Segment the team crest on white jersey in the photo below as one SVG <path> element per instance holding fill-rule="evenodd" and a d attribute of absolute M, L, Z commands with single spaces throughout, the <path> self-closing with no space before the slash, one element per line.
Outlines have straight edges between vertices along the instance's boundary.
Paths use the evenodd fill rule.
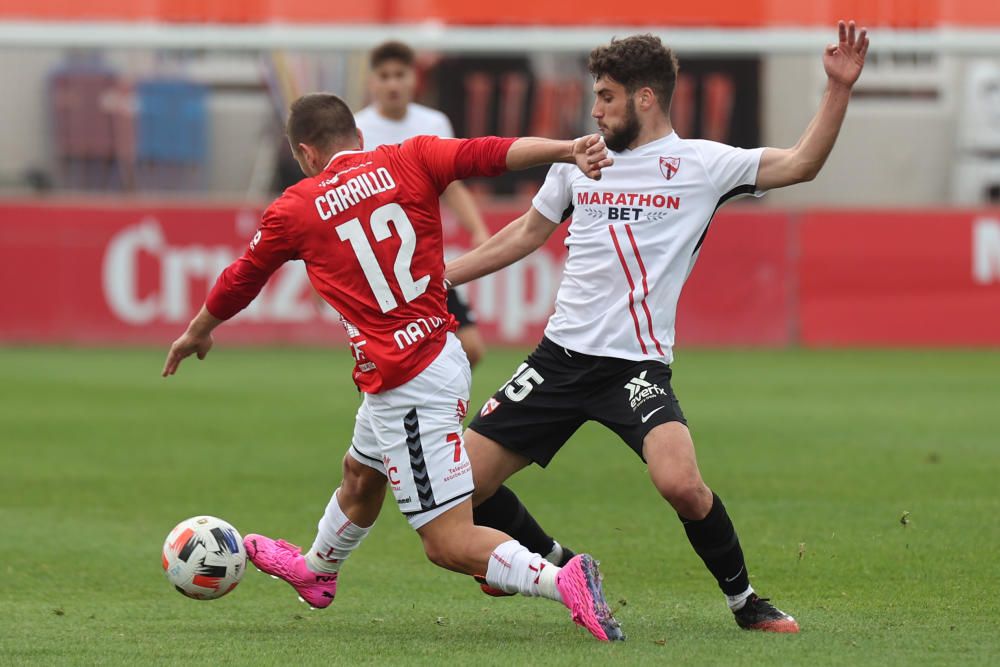
<path fill-rule="evenodd" d="M 624 387 L 629 391 L 629 395 L 630 407 L 634 410 L 651 398 L 658 395 L 667 395 L 667 392 L 657 385 L 646 380 L 647 371 L 642 371 L 639 375 L 630 379 Z"/>
<path fill-rule="evenodd" d="M 679 169 L 680 161 L 679 157 L 661 157 L 659 159 L 659 164 L 661 172 L 667 181 L 671 180 L 676 174 Z"/>

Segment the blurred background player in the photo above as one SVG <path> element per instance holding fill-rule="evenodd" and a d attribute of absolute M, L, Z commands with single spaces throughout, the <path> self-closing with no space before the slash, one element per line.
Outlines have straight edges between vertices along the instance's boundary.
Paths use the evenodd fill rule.
<path fill-rule="evenodd" d="M 413 101 L 417 85 L 415 54 L 411 47 L 399 41 L 387 41 L 372 50 L 369 59 L 370 68 L 369 89 L 372 103 L 355 114 L 357 125 L 362 132 L 365 149 L 372 150 L 382 145 L 398 144 L 413 136 L 430 135 L 448 138 L 455 136 L 451 123 L 444 113 Z M 468 234 L 473 247 L 483 244 L 490 234 L 467 187 L 461 181 L 453 181 L 440 196 Z M 473 368 L 481 360 L 485 351 L 485 343 L 476 325 L 475 314 L 465 299 L 454 289 L 448 289 L 448 310 L 456 317 L 459 326 L 457 334 Z"/>
<path fill-rule="evenodd" d="M 478 248 L 449 264 L 447 274 L 457 285 L 506 267 L 540 247 L 571 214 L 569 252 L 554 311 L 538 347 L 483 407 L 465 434 L 476 471 L 476 523 L 505 530 L 537 551 L 546 552 L 552 544 L 509 489 L 490 497 L 508 476 L 534 462 L 544 467 L 585 421 L 597 421 L 614 431 L 646 464 L 653 485 L 678 514 L 692 547 L 717 581 L 740 628 L 778 632 L 799 632 L 797 621 L 754 593 L 739 539 L 722 500 L 702 481 L 689 428 L 671 386 L 675 317 L 678 300 L 718 208 L 731 199 L 813 180 L 828 158 L 844 120 L 853 85 L 861 74 L 869 44 L 864 28 L 858 32 L 854 22 L 839 24 L 839 42 L 828 46 L 822 60 L 828 82 L 819 110 L 793 149 L 740 149 L 713 141 L 679 139 L 668 116 L 678 68 L 675 54 L 653 35 L 636 35 L 592 50 L 588 64 L 595 81 L 592 113 L 616 162 L 598 182 L 585 182 L 558 165 L 551 168 L 529 211 Z"/>
<path fill-rule="evenodd" d="M 463 140 L 422 136 L 371 151 L 361 150 L 361 136 L 347 104 L 332 94 L 311 94 L 292 103 L 287 129 L 289 144 L 306 177 L 269 206 L 245 254 L 222 272 L 197 316 L 170 348 L 162 376 L 172 376 L 186 356 L 205 357 L 213 345 L 212 330 L 251 304 L 274 272 L 290 260 L 303 260 L 315 288 L 341 316 L 355 361 L 354 381 L 364 394 L 350 448 L 344 458 L 344 479 L 327 506 L 314 544 L 305 557 L 295 545 L 253 533 L 245 536 L 246 553 L 258 569 L 287 581 L 313 608 L 324 608 L 334 600 L 340 566 L 368 533 L 381 508 L 388 480 L 400 510 L 421 537 L 428 558 L 445 569 L 484 576 L 490 585 L 504 591 L 556 600 L 570 609 L 572 619 L 603 641 L 625 639 L 604 598 L 596 561 L 584 554 L 561 568 L 496 530 L 472 524 L 473 476 L 460 433 L 469 399 L 471 372 L 446 309 L 443 245 L 438 199 L 442 190 L 456 178 L 493 175 L 556 161 L 572 162 L 593 178 L 609 163 L 597 135 L 572 141 L 487 138 Z"/>

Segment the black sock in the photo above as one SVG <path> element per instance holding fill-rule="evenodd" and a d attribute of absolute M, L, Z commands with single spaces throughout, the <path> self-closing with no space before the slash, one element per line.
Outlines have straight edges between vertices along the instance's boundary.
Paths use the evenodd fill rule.
<path fill-rule="evenodd" d="M 721 590 L 727 595 L 732 596 L 742 594 L 749 586 L 749 579 L 742 550 L 733 525 L 720 498 L 713 493 L 713 504 L 707 516 L 701 520 L 690 520 L 678 515 L 683 524 L 690 543 L 717 581 Z"/>
<path fill-rule="evenodd" d="M 500 486 L 494 495 L 473 509 L 475 524 L 489 527 L 505 532 L 530 550 L 544 557 L 550 553 L 554 546 L 554 539 L 543 530 L 514 493 L 505 486 Z"/>

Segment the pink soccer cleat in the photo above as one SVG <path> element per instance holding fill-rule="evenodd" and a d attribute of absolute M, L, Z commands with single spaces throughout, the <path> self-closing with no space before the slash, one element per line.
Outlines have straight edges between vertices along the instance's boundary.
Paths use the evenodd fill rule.
<path fill-rule="evenodd" d="M 251 561 L 260 571 L 287 582 L 297 591 L 301 599 L 315 609 L 323 609 L 330 605 L 335 598 L 338 573 L 315 572 L 310 569 L 299 547 L 282 540 L 275 541 L 265 536 L 256 534 L 249 534 L 243 539 L 247 555 Z"/>
<path fill-rule="evenodd" d="M 572 620 L 589 631 L 596 638 L 603 641 L 623 641 L 625 637 L 618 622 L 614 617 L 605 600 L 602 587 L 602 581 L 597 562 L 588 554 L 581 554 L 573 557 L 560 571 L 556 576 L 556 586 L 566 607 L 570 609 Z"/>

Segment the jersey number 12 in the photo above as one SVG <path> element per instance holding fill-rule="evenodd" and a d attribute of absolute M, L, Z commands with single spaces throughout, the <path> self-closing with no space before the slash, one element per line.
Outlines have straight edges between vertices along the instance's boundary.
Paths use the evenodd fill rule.
<path fill-rule="evenodd" d="M 392 269 L 405 302 L 410 302 L 425 292 L 430 279 L 429 274 L 414 280 L 410 267 L 416 246 L 416 233 L 404 210 L 397 203 L 389 203 L 374 210 L 370 217 L 371 230 L 377 243 L 383 241 L 393 235 L 388 223 L 392 222 L 401 243 Z M 389 312 L 399 305 L 379 265 L 374 251 L 358 218 L 354 218 L 335 227 L 341 241 L 349 241 L 382 312 Z"/>

